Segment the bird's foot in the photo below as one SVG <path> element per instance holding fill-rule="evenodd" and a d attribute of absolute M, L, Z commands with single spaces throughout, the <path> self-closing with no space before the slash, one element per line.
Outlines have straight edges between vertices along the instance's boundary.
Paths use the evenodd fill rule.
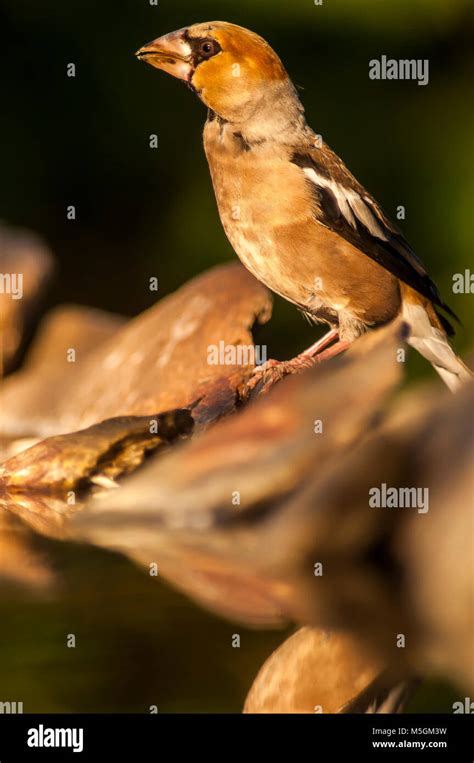
<path fill-rule="evenodd" d="M 269 360 L 264 364 L 255 368 L 254 372 L 241 391 L 241 399 L 247 399 L 253 394 L 265 394 L 278 382 L 286 376 L 300 373 L 345 351 L 350 343 L 346 341 L 339 341 L 327 349 L 325 349 L 332 339 L 328 341 L 328 337 L 324 337 L 320 341 L 317 354 L 313 354 L 316 345 L 305 351 L 289 361 Z"/>
<path fill-rule="evenodd" d="M 248 398 L 255 390 L 260 394 L 268 392 L 271 388 L 275 384 L 288 375 L 299 373 L 308 368 L 313 366 L 317 358 L 302 354 L 289 361 L 279 361 L 271 359 L 264 364 L 255 368 L 252 376 L 245 385 L 243 398 Z"/>

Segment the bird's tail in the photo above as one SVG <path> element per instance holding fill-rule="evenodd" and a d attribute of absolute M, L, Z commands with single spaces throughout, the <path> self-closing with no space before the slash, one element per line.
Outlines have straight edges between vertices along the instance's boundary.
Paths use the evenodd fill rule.
<path fill-rule="evenodd" d="M 442 323 L 432 304 L 403 283 L 402 288 L 402 316 L 410 328 L 409 344 L 431 363 L 449 389 L 454 392 L 458 390 L 462 384 L 473 378 L 473 373 L 456 354 L 450 345 Z"/>

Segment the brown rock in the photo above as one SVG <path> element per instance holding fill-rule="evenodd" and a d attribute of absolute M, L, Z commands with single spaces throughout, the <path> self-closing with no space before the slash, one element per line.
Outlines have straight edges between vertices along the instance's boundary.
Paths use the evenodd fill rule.
<path fill-rule="evenodd" d="M 196 278 L 131 321 L 85 357 L 77 356 L 75 364 L 64 362 L 64 377 L 50 376 L 47 368 L 43 382 L 38 371 L 23 397 L 17 398 L 17 379 L 11 378 L 0 395 L 0 429 L 4 434 L 33 435 L 48 435 L 73 431 L 113 417 L 134 415 L 144 416 L 179 407 L 187 407 L 202 398 L 195 411 L 197 423 L 205 424 L 232 410 L 235 405 L 237 388 L 254 368 L 253 361 L 246 361 L 232 365 L 211 365 L 208 361 L 208 347 L 218 345 L 253 347 L 251 329 L 255 321 L 267 321 L 271 311 L 270 294 L 238 263 L 215 268 Z"/>
<path fill-rule="evenodd" d="M 41 322 L 34 341 L 21 369 L 4 381 L 0 391 L 0 427 L 3 433 L 8 433 L 9 437 L 46 433 L 49 427 L 55 432 L 58 426 L 55 418 L 59 399 L 76 380 L 78 364 L 82 365 L 87 355 L 116 333 L 119 328 L 124 325 L 125 319 L 96 309 L 71 305 L 63 305 L 50 311 Z M 72 348 L 75 352 L 76 363 L 68 362 L 68 353 Z"/>
<path fill-rule="evenodd" d="M 36 491 L 84 491 L 93 482 L 106 485 L 121 476 L 137 469 L 148 453 L 163 448 L 179 438 L 191 434 L 194 424 L 191 414 L 186 408 L 150 417 L 121 417 L 104 421 L 79 432 L 47 438 L 6 461 L 0 468 L 0 486 L 10 492 L 14 489 Z"/>
<path fill-rule="evenodd" d="M 349 447 L 369 429 L 373 416 L 401 377 L 395 349 L 400 342 L 396 326 L 380 333 L 377 342 L 371 337 L 366 339 L 370 348 L 366 355 L 361 350 L 281 382 L 271 393 L 174 452 L 161 458 L 124 483 L 121 490 L 93 505 L 88 513 L 74 518 L 78 533 L 96 544 L 119 549 L 146 565 L 158 557 L 164 575 L 209 607 L 234 618 L 261 624 L 309 614 L 308 604 L 300 601 L 304 588 L 294 578 L 303 561 L 298 547 L 303 541 L 321 547 L 320 526 L 325 527 L 323 506 L 311 505 L 303 528 L 298 511 L 292 513 L 292 496 L 298 496 L 311 479 L 321 479 L 332 460 L 340 461 Z M 315 420 L 323 421 L 323 434 L 315 433 Z M 279 529 L 284 516 L 289 526 Z M 313 562 L 307 570 L 313 576 Z"/>

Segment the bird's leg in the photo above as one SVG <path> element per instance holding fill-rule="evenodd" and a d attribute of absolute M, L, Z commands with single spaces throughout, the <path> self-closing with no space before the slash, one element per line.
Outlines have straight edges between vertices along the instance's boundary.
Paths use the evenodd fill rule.
<path fill-rule="evenodd" d="M 326 349 L 339 335 L 338 330 L 332 329 L 307 349 L 291 360 L 287 361 L 270 360 L 261 366 L 256 367 L 252 377 L 245 386 L 245 398 L 260 384 L 262 385 L 261 391 L 267 391 L 278 381 L 287 375 L 294 374 L 311 367 L 315 364 L 331 358 L 348 348 L 350 343 L 346 341 L 340 341 L 331 347 Z"/>
<path fill-rule="evenodd" d="M 326 348 L 331 342 L 339 337 L 339 331 L 336 329 L 332 329 L 298 356 L 297 357 L 303 356 L 312 358 Z"/>
<path fill-rule="evenodd" d="M 342 340 L 337 342 L 331 347 L 320 353 L 316 356 L 315 355 L 313 363 L 323 362 L 332 358 L 349 348 L 351 342 L 346 340 Z"/>
<path fill-rule="evenodd" d="M 264 375 L 269 372 L 276 374 L 281 378 L 286 375 L 296 373 L 312 366 L 315 362 L 319 362 L 322 354 L 324 357 L 329 350 L 323 352 L 333 341 L 339 337 L 339 331 L 336 329 L 332 329 L 312 345 L 294 358 L 288 361 L 281 361 L 271 360 L 255 370 L 255 373 L 263 372 Z M 343 347 L 339 352 L 347 348 Z M 332 357 L 331 354 L 326 357 Z"/>
<path fill-rule="evenodd" d="M 327 347 L 332 342 L 339 337 L 339 333 L 337 329 L 331 329 L 322 337 L 305 350 L 290 361 L 284 361 L 270 360 L 255 369 L 255 373 L 263 373 L 281 366 L 282 371 L 286 370 L 286 373 L 294 373 L 301 369 L 307 368 L 313 365 L 315 356 Z"/>
<path fill-rule="evenodd" d="M 339 333 L 337 329 L 331 329 L 322 337 L 305 350 L 290 361 L 284 361 L 270 360 L 261 366 L 255 369 L 256 374 L 261 372 L 264 374 L 275 369 L 279 369 L 283 376 L 291 373 L 295 373 L 305 368 L 309 368 L 314 364 L 316 356 L 328 347 L 329 344 L 339 337 Z"/>

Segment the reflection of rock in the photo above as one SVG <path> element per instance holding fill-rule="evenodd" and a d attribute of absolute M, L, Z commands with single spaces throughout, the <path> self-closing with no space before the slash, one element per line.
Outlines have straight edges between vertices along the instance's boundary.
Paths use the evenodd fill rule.
<path fill-rule="evenodd" d="M 40 358 L 36 353 L 34 369 L 8 379 L 0 396 L 0 428 L 4 434 L 47 435 L 76 430 L 112 417 L 134 415 L 139 416 L 190 405 L 202 396 L 204 413 L 196 410 L 197 421 L 212 420 L 234 409 L 237 389 L 254 365 L 221 366 L 208 364 L 208 347 L 223 341 L 225 345 L 253 345 L 251 329 L 256 320 L 267 321 L 271 310 L 271 300 L 268 292 L 238 263 L 215 268 L 198 277 L 127 324 L 86 354 L 80 352 L 79 342 L 89 334 L 91 322 L 96 325 L 96 316 L 89 314 L 80 317 L 81 327 L 75 331 L 72 321 L 60 348 L 46 349 L 46 353 L 54 352 L 54 368 L 38 365 Z M 77 347 L 75 362 L 68 362 L 67 349 Z M 98 315 L 97 321 L 102 327 L 103 319 Z"/>
<path fill-rule="evenodd" d="M 391 680 L 389 674 L 382 671 L 383 665 L 367 652 L 363 645 L 347 634 L 336 632 L 326 632 L 306 627 L 299 630 L 289 638 L 269 657 L 260 670 L 248 694 L 244 709 L 245 713 L 316 713 L 359 712 L 397 712 L 404 699 L 404 686 L 395 678 Z"/>
<path fill-rule="evenodd" d="M 34 540 L 34 534 L 14 516 L 8 512 L 2 510 L 2 497 L 0 493 L 0 585 L 4 587 L 5 584 L 24 585 L 32 589 L 47 587 L 53 580 L 53 574 L 50 570 L 45 559 L 36 551 Z"/>
<path fill-rule="evenodd" d="M 46 285 L 50 279 L 53 267 L 53 261 L 51 253 L 38 237 L 26 231 L 6 228 L 0 224 L 0 373 L 2 366 L 2 354 L 4 371 L 9 371 L 16 363 L 24 342 L 28 338 L 28 334 Z"/>

